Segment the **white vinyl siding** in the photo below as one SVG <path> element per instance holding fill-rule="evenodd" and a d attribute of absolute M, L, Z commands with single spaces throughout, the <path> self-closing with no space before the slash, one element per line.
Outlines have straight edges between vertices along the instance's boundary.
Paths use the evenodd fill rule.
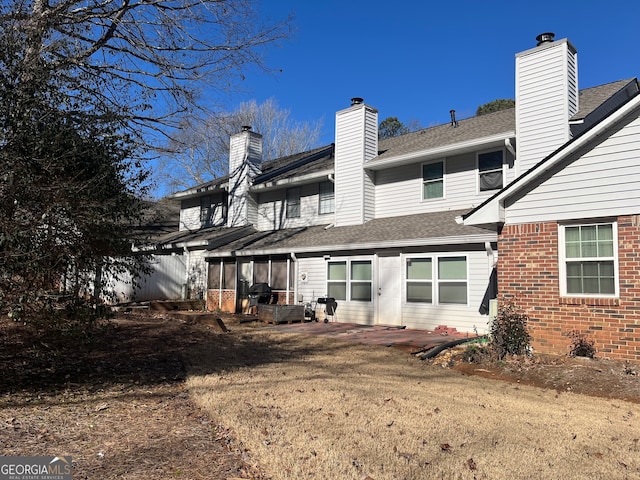
<path fill-rule="evenodd" d="M 495 191 L 477 192 L 477 170 L 476 153 L 471 153 L 445 158 L 445 188 L 446 198 L 422 200 L 422 162 L 376 171 L 376 216 L 380 218 L 393 216 L 435 212 L 445 210 L 471 208 L 478 205 L 495 193 Z"/>
<path fill-rule="evenodd" d="M 414 258 L 432 258 L 434 263 L 433 302 L 414 302 L 406 301 L 408 281 L 404 278 L 402 314 L 402 324 L 409 328 L 426 329 L 433 330 L 439 325 L 445 325 L 453 327 L 462 332 L 471 332 L 486 333 L 488 329 L 488 316 L 479 314 L 478 310 L 488 284 L 490 272 L 489 261 L 485 250 L 469 251 L 438 253 L 418 253 L 404 256 L 405 265 L 408 260 Z M 466 258 L 466 297 L 466 304 L 446 303 L 439 303 L 437 296 L 438 290 L 436 284 L 436 260 L 440 258 Z M 456 285 L 461 279 L 442 279 L 443 282 L 449 281 L 453 283 L 442 284 L 446 287 L 454 287 L 453 291 L 461 292 L 460 284 Z"/>
<path fill-rule="evenodd" d="M 640 119 L 635 119 L 621 130 L 612 135 L 602 143 L 536 187 L 524 197 L 512 203 L 507 203 L 506 219 L 509 224 L 570 220 L 580 218 L 614 217 L 614 216 L 639 213 L 640 197 L 637 181 L 640 176 Z"/>
<path fill-rule="evenodd" d="M 576 225 L 559 225 L 560 280 L 561 295 L 597 297 L 613 297 L 618 295 L 617 254 L 617 224 L 613 223 L 580 224 Z"/>
<path fill-rule="evenodd" d="M 296 218 L 286 218 L 285 213 L 286 204 L 285 189 L 265 192 L 260 194 L 258 198 L 259 202 L 257 225 L 258 230 L 265 231 L 283 228 L 293 228 L 314 225 L 325 225 L 333 222 L 333 214 L 319 214 L 320 201 L 319 188 L 319 183 L 314 184 L 302 185 L 300 188 L 300 217 Z"/>
<path fill-rule="evenodd" d="M 364 162 L 377 155 L 377 111 L 364 105 L 357 105 L 336 113 L 335 181 L 335 221 L 337 226 L 361 224 L 372 218 L 375 211 L 374 198 L 374 186 L 372 180 L 363 168 Z"/>
<path fill-rule="evenodd" d="M 208 226 L 224 225 L 226 221 L 226 197 L 219 193 L 214 193 L 209 195 L 183 200 L 181 204 L 180 217 L 180 230 L 194 230 Z M 206 215 L 203 215 L 203 206 L 209 205 L 209 210 Z M 208 220 L 208 222 L 203 222 L 203 220 Z"/>
<path fill-rule="evenodd" d="M 531 49 L 516 56 L 516 129 L 518 154 L 517 159 L 517 173 L 521 175 L 571 138 L 568 119 L 578 110 L 577 97 L 576 52 L 566 40 Z"/>

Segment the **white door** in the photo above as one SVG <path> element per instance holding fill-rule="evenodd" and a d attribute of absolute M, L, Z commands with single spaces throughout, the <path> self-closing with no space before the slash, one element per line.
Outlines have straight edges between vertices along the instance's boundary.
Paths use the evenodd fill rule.
<path fill-rule="evenodd" d="M 402 326 L 401 309 L 401 299 L 402 295 L 401 286 L 401 260 L 399 255 L 378 257 L 377 282 L 376 288 L 373 295 L 377 295 L 376 320 L 376 324 Z"/>

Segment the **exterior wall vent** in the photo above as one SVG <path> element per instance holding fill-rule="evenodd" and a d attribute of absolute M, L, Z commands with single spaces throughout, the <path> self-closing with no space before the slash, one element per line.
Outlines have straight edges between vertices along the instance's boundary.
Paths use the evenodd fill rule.
<path fill-rule="evenodd" d="M 548 32 L 540 34 L 536 37 L 537 45 L 538 46 L 539 46 L 545 43 L 550 43 L 554 41 L 555 35 L 555 34 L 551 32 Z"/>

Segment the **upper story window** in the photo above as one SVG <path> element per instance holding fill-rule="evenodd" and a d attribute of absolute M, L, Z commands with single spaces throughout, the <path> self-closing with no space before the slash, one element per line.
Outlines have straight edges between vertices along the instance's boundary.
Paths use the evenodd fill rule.
<path fill-rule="evenodd" d="M 502 188 L 504 183 L 503 172 L 503 153 L 502 149 L 497 151 L 482 153 L 478 155 L 479 190 L 481 191 L 497 190 Z"/>
<path fill-rule="evenodd" d="M 563 225 L 559 226 L 560 252 L 560 259 L 561 295 L 614 296 L 618 294 L 617 267 L 617 223 L 606 223 L 575 225 Z"/>
<path fill-rule="evenodd" d="M 335 209 L 335 200 L 334 185 L 332 181 L 326 181 L 319 184 L 319 211 L 318 209 L 320 215 L 334 213 Z"/>
<path fill-rule="evenodd" d="M 439 161 L 422 165 L 422 199 L 424 200 L 440 198 L 444 198 L 444 161 Z"/>
<path fill-rule="evenodd" d="M 201 227 L 211 226 L 212 222 L 212 215 L 213 211 L 211 199 L 210 195 L 207 195 L 200 198 L 200 221 Z"/>
<path fill-rule="evenodd" d="M 301 193 L 299 187 L 295 187 L 286 190 L 286 218 L 300 218 L 300 213 Z"/>

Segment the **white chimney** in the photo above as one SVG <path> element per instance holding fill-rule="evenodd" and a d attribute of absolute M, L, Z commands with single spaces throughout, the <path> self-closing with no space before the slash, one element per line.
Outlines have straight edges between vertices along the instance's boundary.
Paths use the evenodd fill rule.
<path fill-rule="evenodd" d="M 231 137 L 230 142 L 229 171 L 228 212 L 227 227 L 243 226 L 257 223 L 257 204 L 255 199 L 250 195 L 249 190 L 255 177 L 261 173 L 262 149 L 262 135 L 251 131 L 251 127 L 243 126 L 241 132 Z"/>
<path fill-rule="evenodd" d="M 362 98 L 351 98 L 351 106 L 336 113 L 335 162 L 335 225 L 340 226 L 361 224 L 373 218 L 375 214 L 375 208 L 374 185 L 373 180 L 364 168 L 365 162 L 376 156 L 378 152 L 378 114 L 377 110 L 365 104 Z"/>
<path fill-rule="evenodd" d="M 535 38 L 538 42 L 536 47 L 516 55 L 516 132 L 518 149 L 516 163 L 516 174 L 521 175 L 559 147 L 571 139 L 569 120 L 578 110 L 578 89 L 577 52 L 574 46 L 566 39 L 555 41 L 553 33 L 544 33 Z"/>

